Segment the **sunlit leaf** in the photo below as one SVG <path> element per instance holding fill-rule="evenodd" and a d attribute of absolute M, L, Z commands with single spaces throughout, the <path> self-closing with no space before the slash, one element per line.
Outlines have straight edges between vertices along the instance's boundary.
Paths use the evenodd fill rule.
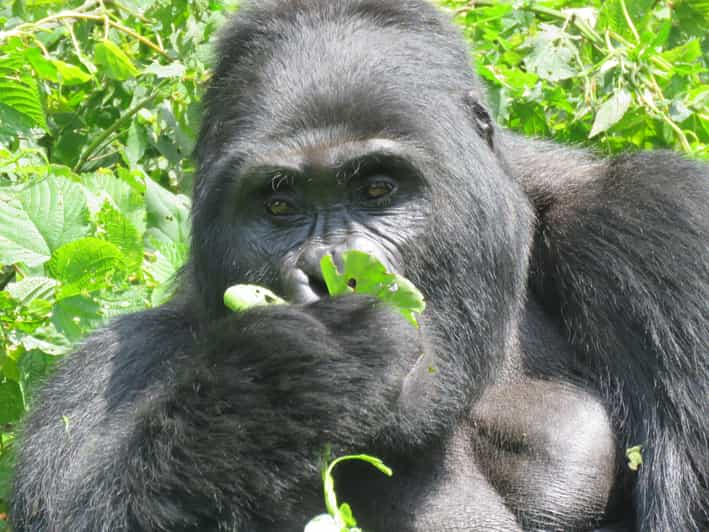
<path fill-rule="evenodd" d="M 415 314 L 423 312 L 425 308 L 423 296 L 413 284 L 402 276 L 387 272 L 386 267 L 374 257 L 361 251 L 349 250 L 342 254 L 342 270 L 339 272 L 330 254 L 323 256 L 320 263 L 322 274 L 330 295 L 336 296 L 348 293 L 360 293 L 374 296 L 398 309 L 406 319 L 414 325 L 418 326 Z"/>
<path fill-rule="evenodd" d="M 120 47 L 110 40 L 104 38 L 101 42 L 97 43 L 94 49 L 94 61 L 97 66 L 101 67 L 100 71 L 109 77 L 119 81 L 123 81 L 137 76 L 139 72 L 131 60 Z"/>
<path fill-rule="evenodd" d="M 53 59 L 52 62 L 56 69 L 58 74 L 59 82 L 67 86 L 82 84 L 92 79 L 91 75 L 78 66 L 73 65 L 57 59 Z"/>
<path fill-rule="evenodd" d="M 47 267 L 50 274 L 62 283 L 57 298 L 62 299 L 84 293 L 88 293 L 108 287 L 116 274 L 126 274 L 126 258 L 117 246 L 109 242 L 92 237 L 87 237 L 76 241 L 65 244 L 55 251 Z"/>
<path fill-rule="evenodd" d="M 49 246 L 20 201 L 15 199 L 7 200 L 0 199 L 0 264 L 7 264 L 24 263 L 31 267 L 38 266 L 49 260 L 51 253 Z"/>
<path fill-rule="evenodd" d="M 602 104 L 597 113 L 589 136 L 591 138 L 607 130 L 622 119 L 629 107 L 632 101 L 632 97 L 630 93 L 623 89 L 619 89 L 607 100 Z"/>
<path fill-rule="evenodd" d="M 34 125 L 47 129 L 46 119 L 36 79 L 25 72 L 22 63 L 18 63 L 16 59 L 0 58 L 0 102 L 32 120 Z"/>
<path fill-rule="evenodd" d="M 29 216 L 47 244 L 50 250 L 54 250 L 65 243 L 70 242 L 88 234 L 89 226 L 89 215 L 85 197 L 80 185 L 62 177 L 51 175 L 45 179 L 31 186 L 18 195 L 27 215 Z"/>

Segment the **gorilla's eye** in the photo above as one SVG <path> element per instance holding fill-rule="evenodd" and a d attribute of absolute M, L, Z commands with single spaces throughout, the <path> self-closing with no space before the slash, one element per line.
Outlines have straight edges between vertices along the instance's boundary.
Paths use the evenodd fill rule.
<path fill-rule="evenodd" d="M 294 209 L 291 203 L 283 199 L 274 198 L 269 200 L 265 204 L 266 209 L 272 216 L 285 216 L 293 213 Z"/>
<path fill-rule="evenodd" d="M 384 198 L 393 192 L 395 187 L 392 183 L 388 182 L 378 181 L 379 182 L 374 182 L 367 185 L 364 190 L 366 195 L 368 199 L 375 200 Z"/>

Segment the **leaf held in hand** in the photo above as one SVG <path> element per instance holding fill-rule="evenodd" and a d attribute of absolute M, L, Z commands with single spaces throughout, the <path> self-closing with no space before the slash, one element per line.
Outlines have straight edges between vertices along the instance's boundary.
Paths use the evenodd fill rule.
<path fill-rule="evenodd" d="M 233 286 L 226 290 L 224 297 L 224 303 L 230 309 L 237 312 L 243 311 L 256 306 L 280 304 L 284 304 L 285 301 L 266 288 L 256 285 L 248 285 L 245 284 Z"/>

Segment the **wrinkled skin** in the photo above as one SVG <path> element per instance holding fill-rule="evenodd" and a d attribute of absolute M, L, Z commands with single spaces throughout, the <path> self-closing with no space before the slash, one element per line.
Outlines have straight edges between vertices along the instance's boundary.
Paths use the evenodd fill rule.
<path fill-rule="evenodd" d="M 669 153 L 639 153 L 608 161 L 583 151 L 515 136 L 492 124 L 460 37 L 439 12 L 419 0 L 262 0 L 244 8 L 221 35 L 218 65 L 205 100 L 204 122 L 196 151 L 199 173 L 194 193 L 192 256 L 176 300 L 162 307 L 120 318 L 85 341 L 47 384 L 27 422 L 19 452 L 11 518 L 15 531 L 248 531 L 301 530 L 309 517 L 322 512 L 318 455 L 330 443 L 335 453 L 366 452 L 380 457 L 396 471 L 390 480 L 363 464 L 346 463 L 337 470 L 338 491 L 366 529 L 382 531 L 701 530 L 707 520 L 708 423 L 706 407 L 709 326 L 709 169 Z M 327 298 L 318 265 L 324 253 L 339 261 L 347 248 L 370 252 L 421 289 L 428 305 L 417 330 L 392 309 L 366 297 Z M 232 314 L 221 303 L 225 289 L 236 282 L 264 284 L 293 303 Z M 624 466 L 624 449 L 644 443 L 644 463 L 636 475 Z M 61 416 L 72 420 L 68 435 Z"/>

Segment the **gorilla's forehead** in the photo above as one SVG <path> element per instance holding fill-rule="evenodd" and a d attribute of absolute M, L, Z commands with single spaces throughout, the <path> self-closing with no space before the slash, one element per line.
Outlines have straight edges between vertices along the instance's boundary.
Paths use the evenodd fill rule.
<path fill-rule="evenodd" d="M 281 0 L 253 3 L 238 14 L 222 33 L 219 49 L 219 61 L 209 90 L 207 107 L 197 151 L 201 180 L 216 175 L 233 161 L 251 159 L 266 151 L 311 150 L 318 147 L 377 139 L 388 139 L 422 147 L 431 154 L 461 152 L 457 146 L 449 147 L 468 125 L 462 105 L 464 95 L 477 90 L 468 55 L 452 25 L 436 10 L 423 1 L 389 1 L 351 0 L 346 2 Z"/>
<path fill-rule="evenodd" d="M 292 127 L 298 129 L 310 129 L 344 122 L 356 130 L 377 131 L 406 127 L 407 118 L 415 116 L 418 130 L 425 129 L 422 119 L 433 103 L 450 100 L 452 95 L 461 96 L 475 86 L 467 54 L 461 47 L 456 34 L 440 15 L 421 2 L 370 2 L 353 0 L 349 2 L 269 2 L 258 8 L 256 3 L 244 13 L 237 16 L 234 23 L 222 34 L 219 64 L 212 87 L 222 105 L 217 111 L 236 121 L 257 111 L 260 127 Z M 413 5 L 425 10 L 414 18 Z M 293 13 L 293 4 L 303 8 Z M 431 31 L 422 33 L 422 25 Z"/>

